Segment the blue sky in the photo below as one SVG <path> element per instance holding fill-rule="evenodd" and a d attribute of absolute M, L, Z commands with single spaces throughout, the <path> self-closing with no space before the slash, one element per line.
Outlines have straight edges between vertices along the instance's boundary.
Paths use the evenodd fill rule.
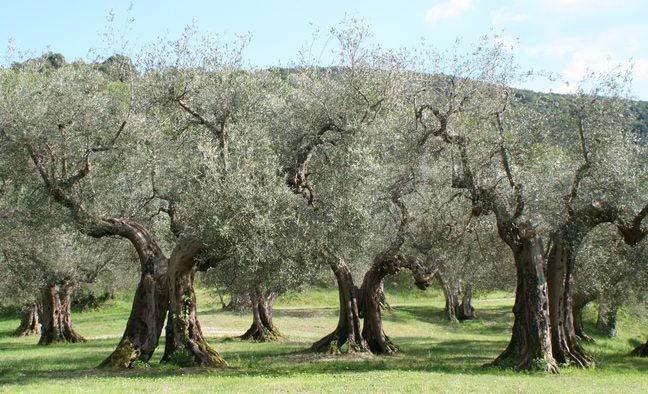
<path fill-rule="evenodd" d="M 89 50 L 102 45 L 102 34 L 106 31 L 108 14 L 112 8 L 117 14 L 117 26 L 124 25 L 128 15 L 134 19 L 129 28 L 123 30 L 131 45 L 136 47 L 160 37 L 176 38 L 184 28 L 195 20 L 201 31 L 232 35 L 250 33 L 253 39 L 246 52 L 248 62 L 253 66 L 288 65 L 309 39 L 316 28 L 326 30 L 346 17 L 362 18 L 372 28 L 375 39 L 385 47 L 413 47 L 422 38 L 443 48 L 450 46 L 458 36 L 470 41 L 481 35 L 492 32 L 498 33 L 501 41 L 515 53 L 523 67 L 558 73 L 571 85 L 539 79 L 526 85 L 537 90 L 569 91 L 588 70 L 602 71 L 618 64 L 634 63 L 634 96 L 648 100 L 648 0 L 512 0 L 508 1 L 484 0 L 406 0 L 396 1 L 374 0 L 283 1 L 207 0 L 135 0 L 129 14 L 130 0 L 96 1 L 66 0 L 16 1 L 2 0 L 0 4 L 0 55 L 5 59 L 9 42 L 19 50 L 35 54 L 48 50 L 62 53 L 69 59 L 86 58 Z"/>

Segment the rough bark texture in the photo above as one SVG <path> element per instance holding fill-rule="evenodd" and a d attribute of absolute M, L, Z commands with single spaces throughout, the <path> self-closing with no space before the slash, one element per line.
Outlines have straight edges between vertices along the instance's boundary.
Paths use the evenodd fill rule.
<path fill-rule="evenodd" d="M 575 260 L 574 250 L 580 242 L 576 243 L 567 243 L 563 236 L 557 235 L 553 240 L 553 245 L 550 251 L 547 264 L 547 276 L 549 296 L 549 309 L 551 320 L 551 335 L 553 355 L 556 361 L 561 364 L 573 364 L 582 368 L 593 366 L 593 360 L 584 350 L 581 346 L 575 328 L 572 294 L 573 282 L 573 272 Z"/>
<path fill-rule="evenodd" d="M 573 298 L 573 304 L 572 313 L 573 317 L 574 329 L 576 336 L 582 341 L 591 342 L 595 341 L 584 330 L 582 313 L 584 308 L 597 297 L 593 295 L 582 293 L 575 293 L 572 298 Z"/>
<path fill-rule="evenodd" d="M 240 336 L 240 339 L 257 341 L 262 342 L 280 340 L 283 336 L 276 327 L 273 322 L 273 313 L 272 308 L 276 297 L 276 293 L 272 292 L 265 296 L 261 286 L 259 286 L 250 293 L 250 298 L 252 306 L 253 321 L 250 328 L 244 334 Z"/>
<path fill-rule="evenodd" d="M 596 323 L 597 329 L 601 335 L 611 338 L 617 337 L 617 314 L 618 308 L 603 301 L 599 302 L 597 321 Z"/>
<path fill-rule="evenodd" d="M 335 330 L 312 345 L 311 350 L 315 352 L 333 353 L 346 352 L 360 352 L 368 350 L 368 346 L 362 337 L 362 333 L 360 327 L 360 320 L 363 316 L 360 308 L 359 295 L 359 290 L 354 284 L 350 269 L 346 263 L 339 259 L 334 259 L 330 265 L 332 270 L 335 275 L 338 286 L 340 307 L 338 324 Z"/>
<path fill-rule="evenodd" d="M 40 319 L 42 323 L 41 334 L 39 345 L 47 345 L 58 342 L 69 342 L 73 343 L 82 342 L 86 340 L 73 329 L 71 318 L 71 296 L 70 291 L 66 287 L 55 284 L 50 284 L 41 290 L 41 302 L 42 306 Z"/>
<path fill-rule="evenodd" d="M 148 362 L 158 345 L 168 306 L 168 292 L 165 271 L 168 260 L 164 255 L 157 243 L 147 230 L 138 224 L 127 220 L 116 220 L 110 220 L 114 231 L 119 230 L 118 234 L 130 240 L 138 254 L 141 266 L 141 276 L 134 297 L 130 313 L 123 336 L 113 353 L 101 363 L 99 367 L 130 368 L 135 361 Z"/>
<path fill-rule="evenodd" d="M 181 366 L 194 366 L 217 367 L 226 366 L 225 360 L 207 343 L 204 337 L 198 320 L 196 300 L 194 289 L 194 278 L 197 262 L 196 258 L 202 252 L 202 245 L 192 240 L 179 240 L 171 256 L 167 273 L 169 290 L 169 306 L 172 317 L 171 321 L 173 332 L 171 343 L 167 348 L 169 352 L 164 355 L 165 361 Z"/>
<path fill-rule="evenodd" d="M 19 326 L 14 333 L 15 336 L 20 337 L 27 336 L 35 334 L 40 334 L 40 324 L 38 314 L 38 306 L 36 302 L 34 302 L 23 306 L 21 313 L 21 321 Z"/>
<path fill-rule="evenodd" d="M 362 291 L 364 314 L 364 323 L 362 332 L 362 336 L 366 342 L 370 351 L 377 354 L 391 354 L 397 352 L 398 348 L 384 332 L 382 324 L 381 307 L 381 284 L 386 276 L 397 273 L 399 268 L 392 254 L 388 252 L 377 256 L 374 260 L 373 264 L 364 277 L 362 287 Z"/>
<path fill-rule="evenodd" d="M 511 340 L 504 352 L 493 361 L 491 365 L 518 370 L 530 370 L 537 369 L 557 374 L 558 368 L 553 357 L 550 328 L 547 292 L 547 286 L 544 273 L 543 247 L 539 238 L 532 230 L 521 231 L 517 247 L 513 249 L 517 275 L 516 297 L 513 309 L 514 321 Z"/>
<path fill-rule="evenodd" d="M 472 287 L 468 285 L 464 287 L 461 305 L 460 303 L 459 308 L 459 312 L 458 316 L 460 320 L 471 320 L 475 318 L 474 309 L 472 305 Z"/>
<path fill-rule="evenodd" d="M 240 293 L 231 293 L 230 299 L 228 303 L 223 305 L 222 309 L 225 311 L 232 311 L 241 312 L 251 307 L 250 299 L 249 295 L 244 294 Z"/>

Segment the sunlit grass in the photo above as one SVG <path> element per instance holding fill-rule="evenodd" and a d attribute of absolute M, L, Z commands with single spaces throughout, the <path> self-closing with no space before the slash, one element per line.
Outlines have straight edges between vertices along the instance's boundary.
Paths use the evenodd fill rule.
<path fill-rule="evenodd" d="M 628 357 L 633 340 L 641 340 L 647 322 L 633 320 L 630 314 L 622 314 L 618 339 L 595 337 L 597 342 L 587 347 L 597 358 L 597 368 L 589 370 L 563 368 L 561 375 L 525 374 L 481 368 L 483 364 L 494 358 L 506 345 L 510 332 L 512 298 L 507 294 L 491 294 L 476 301 L 478 320 L 453 324 L 442 321 L 443 299 L 436 289 L 429 293 L 390 293 L 387 298 L 394 309 L 385 313 L 385 329 L 404 352 L 396 356 L 382 357 L 368 355 L 352 356 L 311 355 L 303 352 L 310 344 L 332 330 L 337 322 L 337 293 L 330 290 L 314 289 L 302 294 L 291 294 L 278 300 L 274 321 L 288 338 L 282 343 L 251 343 L 228 339 L 245 331 L 251 322 L 250 315 L 220 311 L 220 305 L 206 292 L 199 292 L 202 325 L 213 346 L 221 352 L 230 365 L 226 370 L 178 369 L 158 364 L 162 346 L 156 354 L 150 367 L 124 372 L 95 370 L 95 366 L 112 351 L 122 332 L 130 305 L 125 299 L 112 301 L 102 310 L 74 315 L 77 330 L 89 339 L 88 343 L 42 347 L 36 345 L 37 338 L 12 338 L 9 333 L 19 324 L 16 319 L 6 317 L 0 320 L 0 383 L 2 390 L 30 392 L 130 392 L 201 391 L 304 392 L 377 392 L 475 392 L 648 392 L 648 360 Z M 594 328 L 589 324 L 590 333 L 594 335 Z M 593 311 L 586 316 L 591 320 Z"/>

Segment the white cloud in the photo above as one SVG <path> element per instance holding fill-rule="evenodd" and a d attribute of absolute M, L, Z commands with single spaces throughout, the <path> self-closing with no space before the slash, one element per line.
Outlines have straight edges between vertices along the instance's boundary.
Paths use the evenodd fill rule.
<path fill-rule="evenodd" d="M 426 11 L 425 20 L 430 23 L 433 23 L 443 19 L 454 18 L 468 11 L 473 5 L 473 0 L 445 0 L 436 4 Z"/>
<path fill-rule="evenodd" d="M 544 0 L 543 3 L 545 7 L 556 11 L 567 10 L 571 10 L 587 8 L 609 7 L 612 6 L 622 6 L 626 5 L 630 1 L 622 0 Z"/>
<path fill-rule="evenodd" d="M 493 26 L 498 27 L 503 27 L 510 23 L 517 23 L 526 21 L 530 17 L 525 13 L 519 12 L 509 7 L 503 7 L 498 9 L 491 11 L 490 15 Z"/>

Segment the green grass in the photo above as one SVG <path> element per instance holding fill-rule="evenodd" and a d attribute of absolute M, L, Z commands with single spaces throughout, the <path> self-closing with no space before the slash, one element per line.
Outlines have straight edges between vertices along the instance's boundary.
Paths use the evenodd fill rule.
<path fill-rule="evenodd" d="M 638 321 L 626 313 L 620 318 L 619 339 L 606 339 L 595 336 L 596 343 L 587 347 L 597 359 L 596 369 L 582 370 L 565 367 L 560 375 L 528 374 L 482 368 L 481 365 L 491 360 L 506 346 L 510 332 L 512 298 L 507 294 L 490 294 L 475 301 L 479 320 L 453 324 L 442 322 L 443 300 L 438 291 L 406 293 L 387 293 L 394 310 L 385 314 L 385 330 L 404 351 L 398 356 L 334 356 L 306 354 L 301 351 L 334 328 L 337 320 L 336 291 L 314 289 L 304 293 L 292 294 L 280 298 L 275 313 L 276 323 L 288 337 L 283 343 L 250 343 L 226 338 L 243 333 L 250 323 L 250 315 L 219 311 L 218 303 L 205 292 L 199 292 L 200 316 L 205 334 L 231 365 L 226 370 L 181 369 L 160 365 L 161 346 L 150 367 L 127 371 L 107 371 L 94 369 L 113 349 L 121 334 L 129 311 L 129 303 L 125 298 L 110 302 L 103 310 L 74 315 L 76 329 L 90 340 L 86 343 L 41 347 L 36 345 L 37 338 L 12 338 L 11 333 L 19 322 L 13 317 L 0 317 L 0 391 L 19 392 L 200 392 L 440 392 L 625 392 L 648 392 L 648 360 L 628 357 L 633 340 L 640 340 L 647 321 Z M 593 310 L 588 310 L 588 319 L 592 318 Z M 594 335 L 594 329 L 590 324 L 589 332 Z"/>

